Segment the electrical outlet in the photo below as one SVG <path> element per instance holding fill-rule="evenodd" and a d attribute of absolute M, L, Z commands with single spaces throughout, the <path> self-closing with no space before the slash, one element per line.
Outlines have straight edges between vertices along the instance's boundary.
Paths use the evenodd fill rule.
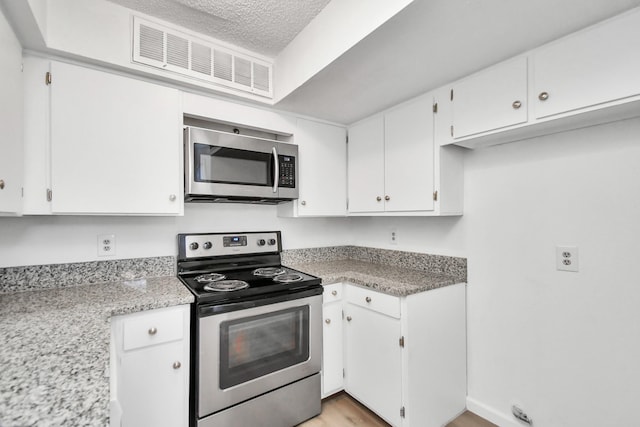
<path fill-rule="evenodd" d="M 398 243 L 398 235 L 397 228 L 393 228 L 390 230 L 389 239 L 389 243 L 393 245 L 397 245 Z"/>
<path fill-rule="evenodd" d="M 97 252 L 98 256 L 115 256 L 116 252 L 116 238 L 115 234 L 104 234 L 97 236 Z"/>
<path fill-rule="evenodd" d="M 556 269 L 560 271 L 564 271 L 579 272 L 579 258 L 578 247 L 574 246 L 556 246 Z"/>

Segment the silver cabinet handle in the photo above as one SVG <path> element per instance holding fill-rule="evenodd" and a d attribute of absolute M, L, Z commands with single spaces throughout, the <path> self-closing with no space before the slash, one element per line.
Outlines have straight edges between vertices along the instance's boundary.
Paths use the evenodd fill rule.
<path fill-rule="evenodd" d="M 177 361 L 173 363 L 173 369 L 179 369 L 181 367 L 181 363 L 178 361 Z"/>
<path fill-rule="evenodd" d="M 169 197 L 169 200 L 173 202 L 174 201 L 175 201 L 177 197 L 176 196 L 175 194 L 171 194 Z"/>
<path fill-rule="evenodd" d="M 304 201 L 301 201 L 301 205 L 304 206 L 306 205 L 306 201 L 302 200 Z"/>
<path fill-rule="evenodd" d="M 350 322 L 352 319 L 352 317 L 351 316 L 347 316 L 346 319 L 346 320 Z"/>
<path fill-rule="evenodd" d="M 274 172 L 274 178 L 273 193 L 277 193 L 278 191 L 279 177 L 279 161 L 278 154 L 276 148 L 277 147 L 272 147 L 272 154 L 274 158 L 274 165 L 275 163 Z"/>
<path fill-rule="evenodd" d="M 385 197 L 385 201 L 389 201 L 390 200 L 390 196 L 386 195 Z"/>
<path fill-rule="evenodd" d="M 0 180 L 0 190 L 4 189 L 5 185 L 5 184 L 4 180 Z"/>
<path fill-rule="evenodd" d="M 155 335 L 157 332 L 157 328 L 153 327 L 151 327 L 148 331 L 149 335 Z"/>
<path fill-rule="evenodd" d="M 517 100 L 512 103 L 512 105 L 513 109 L 517 109 L 521 108 L 522 104 L 520 101 Z"/>
<path fill-rule="evenodd" d="M 372 301 L 371 297 L 368 297 L 368 295 L 365 299 L 366 302 L 369 303 Z"/>
<path fill-rule="evenodd" d="M 376 199 L 379 203 L 382 199 L 380 196 L 377 196 Z"/>
<path fill-rule="evenodd" d="M 326 320 L 325 318 L 325 323 L 328 324 L 332 323 L 331 322 L 331 319 L 327 318 Z"/>
<path fill-rule="evenodd" d="M 540 101 L 545 101 L 549 98 L 549 94 L 546 92 L 541 92 L 538 97 Z"/>
<path fill-rule="evenodd" d="M 334 290 L 330 293 L 334 296 L 338 295 L 337 294 L 337 291 L 335 290 Z"/>

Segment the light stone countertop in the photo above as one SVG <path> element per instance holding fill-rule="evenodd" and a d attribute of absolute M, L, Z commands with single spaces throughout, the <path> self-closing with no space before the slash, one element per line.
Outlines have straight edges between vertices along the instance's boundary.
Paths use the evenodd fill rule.
<path fill-rule="evenodd" d="M 467 281 L 466 278 L 388 265 L 384 264 L 349 259 L 347 260 L 340 260 L 313 262 L 302 262 L 286 264 L 290 267 L 322 278 L 324 285 L 340 282 L 349 282 L 395 296 L 405 296 Z"/>
<path fill-rule="evenodd" d="M 134 287 L 117 282 L 63 288 L 0 294 L 0 398 L 0 427 L 42 426 L 109 426 L 109 388 L 110 316 L 191 303 L 194 297 L 175 276 L 146 278 L 146 286 Z"/>

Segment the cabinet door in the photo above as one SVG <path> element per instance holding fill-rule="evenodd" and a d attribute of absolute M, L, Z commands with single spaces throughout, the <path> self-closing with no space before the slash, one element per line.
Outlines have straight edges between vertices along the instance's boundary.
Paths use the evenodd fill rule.
<path fill-rule="evenodd" d="M 322 396 L 323 398 L 340 390 L 343 388 L 343 344 L 342 305 L 340 301 L 330 303 L 323 304 L 323 348 L 322 371 Z"/>
<path fill-rule="evenodd" d="M 346 156 L 346 128 L 302 119 L 298 119 L 295 137 L 295 141 L 299 148 L 300 186 L 298 205 L 298 216 L 346 216 L 347 185 L 346 180 L 347 171 Z"/>
<path fill-rule="evenodd" d="M 147 426 L 188 426 L 188 399 L 184 398 L 188 395 L 185 378 L 188 374 L 188 363 L 183 358 L 183 340 L 170 343 L 124 352 L 122 357 L 120 393 L 120 399 L 122 407 L 122 427 Z M 176 368 L 175 362 L 180 362 L 180 367 Z"/>
<path fill-rule="evenodd" d="M 541 118 L 640 94 L 640 16 L 640 12 L 636 11 L 605 22 L 585 31 L 577 33 L 534 51 L 533 58 L 533 77 L 535 117 Z M 547 94 L 546 100 L 541 94 Z"/>
<path fill-rule="evenodd" d="M 348 186 L 349 212 L 380 212 L 384 210 L 384 175 L 385 171 L 384 150 L 384 124 L 382 115 L 378 115 L 357 124 L 349 128 L 348 159 Z"/>
<path fill-rule="evenodd" d="M 392 110 L 385 114 L 384 121 L 385 149 L 385 211 L 420 211 L 433 210 L 434 206 L 433 194 L 434 188 L 434 146 L 433 101 L 432 96 L 428 94 Z"/>
<path fill-rule="evenodd" d="M 396 426 L 401 425 L 400 409 L 402 405 L 401 386 L 401 350 L 399 346 L 400 328 L 400 320 L 392 318 L 368 309 L 348 303 L 345 307 L 345 351 L 345 390 L 388 422 Z"/>
<path fill-rule="evenodd" d="M 457 139 L 472 135 L 526 122 L 527 118 L 527 57 L 520 57 L 513 60 L 507 61 L 480 72 L 453 85 L 452 107 L 453 113 L 453 136 Z"/>
<path fill-rule="evenodd" d="M 0 46 L 2 46 L 2 53 L 0 57 L 0 110 L 0 214 L 12 214 L 21 213 L 23 161 L 22 124 L 23 108 L 21 64 L 22 64 L 22 49 L 0 7 Z"/>
<path fill-rule="evenodd" d="M 180 97 L 176 90 L 108 73 L 66 64 L 53 62 L 52 66 L 51 103 L 52 209 L 54 213 L 126 214 L 181 214 L 183 207 L 183 179 L 181 174 L 182 156 Z"/>

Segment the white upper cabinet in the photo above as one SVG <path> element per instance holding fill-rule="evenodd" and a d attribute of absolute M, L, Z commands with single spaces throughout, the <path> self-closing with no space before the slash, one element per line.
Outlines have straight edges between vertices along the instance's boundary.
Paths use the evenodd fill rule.
<path fill-rule="evenodd" d="M 463 167 L 461 150 L 456 147 L 442 147 L 434 141 L 435 136 L 440 134 L 443 126 L 449 129 L 449 122 L 445 125 L 438 114 L 434 114 L 434 94 L 428 93 L 357 123 L 349 128 L 348 163 L 349 214 L 354 215 L 414 216 L 457 215 L 462 214 Z M 445 110 L 444 118 L 450 118 L 450 110 Z"/>
<path fill-rule="evenodd" d="M 298 145 L 299 167 L 299 199 L 292 202 L 279 205 L 278 212 L 280 216 L 346 216 L 347 186 L 347 157 L 346 128 L 304 119 L 298 118 L 293 141 Z"/>
<path fill-rule="evenodd" d="M 489 68 L 453 84 L 452 101 L 451 136 L 444 144 L 455 144 L 472 148 L 508 142 L 639 116 L 640 108 L 640 7 Z"/>
<path fill-rule="evenodd" d="M 50 111 L 42 111 L 41 104 L 30 101 L 26 103 L 37 111 L 26 111 L 27 117 L 34 117 L 33 126 L 46 126 L 50 122 L 50 129 L 30 130 L 31 140 L 27 141 L 28 151 L 38 146 L 35 151 L 45 152 L 44 157 L 50 157 L 50 187 L 44 192 L 41 188 L 27 188 L 25 192 L 39 200 L 48 193 L 51 213 L 70 214 L 141 215 L 181 215 L 183 211 L 182 147 L 181 140 L 182 116 L 179 91 L 161 86 L 97 70 L 56 62 L 50 62 L 51 83 L 45 87 L 45 75 L 39 77 L 39 89 L 25 90 L 37 98 L 50 100 Z M 39 175 L 40 187 L 47 185 L 47 177 L 42 178 L 42 169 L 27 164 L 27 174 Z M 31 204 L 35 213 L 45 213 L 41 202 Z M 48 135 L 49 141 L 37 139 Z M 49 119 L 43 118 L 48 113 Z"/>
<path fill-rule="evenodd" d="M 513 60 L 502 63 L 474 75 L 454 84 L 451 91 L 451 97 L 453 114 L 452 135 L 455 139 L 522 123 L 527 122 L 527 57 L 520 57 Z"/>
<path fill-rule="evenodd" d="M 434 149 L 433 100 L 431 95 L 422 96 L 389 111 L 385 115 L 384 123 L 385 147 L 385 211 L 430 211 L 434 209 Z"/>
<path fill-rule="evenodd" d="M 640 12 L 626 14 L 572 35 L 533 51 L 533 91 L 536 118 L 542 118 L 633 96 L 640 95 Z"/>
<path fill-rule="evenodd" d="M 0 215 L 9 214 L 19 214 L 22 209 L 23 140 L 22 123 L 23 117 L 22 76 L 21 72 L 22 60 L 22 48 L 0 8 L 0 46 L 2 46 L 2 53 L 0 57 L 0 109 Z"/>
<path fill-rule="evenodd" d="M 366 212 L 380 212 L 384 211 L 383 199 L 384 195 L 385 173 L 384 144 L 384 116 L 376 115 L 349 128 L 348 161 L 348 185 L 349 213 Z"/>

